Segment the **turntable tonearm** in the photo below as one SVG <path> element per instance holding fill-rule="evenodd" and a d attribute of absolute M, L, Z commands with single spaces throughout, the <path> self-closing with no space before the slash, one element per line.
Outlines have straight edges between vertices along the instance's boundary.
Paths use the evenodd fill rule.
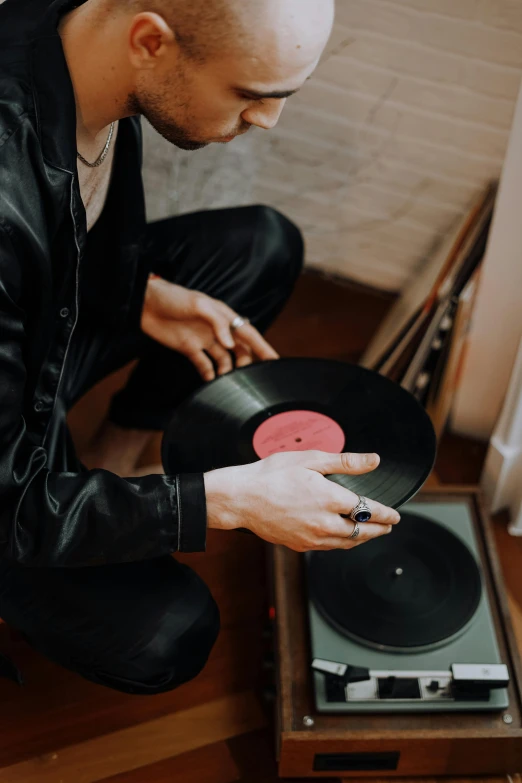
<path fill-rule="evenodd" d="M 512 773 L 522 770 L 522 671 L 489 520 L 484 516 L 477 493 L 469 488 L 424 492 L 402 509 L 401 536 L 383 537 L 348 552 L 316 553 L 304 557 L 279 547 L 273 552 L 278 666 L 278 742 L 279 772 L 282 777 L 460 775 Z M 349 564 L 341 555 L 358 553 Z M 347 603 L 356 610 L 347 612 Z"/>
<path fill-rule="evenodd" d="M 306 579 L 310 597 L 309 611 L 316 709 L 325 712 L 427 712 L 480 710 L 497 711 L 508 707 L 507 686 L 510 676 L 498 649 L 490 602 L 484 587 L 479 551 L 468 506 L 458 501 L 442 503 L 408 503 L 401 510 L 401 522 L 389 537 L 378 538 L 354 549 L 308 553 Z M 349 664 L 341 676 L 336 665 Z"/>

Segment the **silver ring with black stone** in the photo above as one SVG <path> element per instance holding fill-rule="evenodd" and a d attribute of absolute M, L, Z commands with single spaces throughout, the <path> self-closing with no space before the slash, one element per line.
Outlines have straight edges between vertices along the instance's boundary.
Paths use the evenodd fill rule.
<path fill-rule="evenodd" d="M 356 523 L 361 522 L 367 522 L 372 518 L 372 513 L 367 500 L 364 496 L 357 495 L 358 499 L 358 502 L 351 512 L 349 518 Z"/>

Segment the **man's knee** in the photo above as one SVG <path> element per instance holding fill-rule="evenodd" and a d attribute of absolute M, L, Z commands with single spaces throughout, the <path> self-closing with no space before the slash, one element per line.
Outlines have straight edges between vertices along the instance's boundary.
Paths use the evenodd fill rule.
<path fill-rule="evenodd" d="M 274 208 L 263 205 L 257 205 L 251 208 L 254 210 L 258 240 L 263 250 L 263 261 L 269 266 L 274 266 L 280 282 L 286 279 L 290 285 L 294 284 L 302 270 L 304 257 L 304 243 L 301 231 L 290 219 Z"/>
<path fill-rule="evenodd" d="M 157 694 L 171 690 L 195 678 L 204 668 L 218 635 L 220 626 L 219 610 L 208 588 L 202 583 L 206 593 L 206 600 L 182 630 L 179 629 L 179 619 L 175 614 L 164 613 L 153 636 L 142 645 L 138 651 L 129 651 L 130 660 L 122 660 L 120 666 L 116 665 L 111 666 L 111 672 L 97 673 L 98 680 L 110 687 L 124 692 L 136 694 Z"/>

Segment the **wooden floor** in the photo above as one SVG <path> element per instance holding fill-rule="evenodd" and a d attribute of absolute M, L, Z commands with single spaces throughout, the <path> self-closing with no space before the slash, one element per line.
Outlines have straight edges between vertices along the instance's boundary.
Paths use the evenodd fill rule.
<path fill-rule="evenodd" d="M 86 682 L 33 653 L 15 632 L 0 625 L 0 651 L 9 653 L 21 667 L 26 683 L 22 689 L 7 681 L 0 681 L 0 783 L 184 783 L 272 783 L 277 779 L 272 740 L 271 705 L 260 696 L 270 692 L 272 673 L 263 656 L 271 647 L 265 630 L 268 612 L 265 564 L 266 546 L 254 537 L 210 531 L 207 554 L 181 556 L 207 580 L 220 606 L 224 627 L 207 667 L 197 679 L 174 692 L 154 697 L 126 696 Z M 269 337 L 283 355 L 317 356 L 356 361 L 390 305 L 392 298 L 349 287 L 309 274 L 302 278 L 293 299 Z M 484 445 L 449 436 L 442 441 L 433 481 L 449 483 L 476 483 L 485 452 Z M 522 540 L 508 537 L 504 520 L 497 520 L 496 535 L 522 646 L 522 622 L 518 607 L 522 605 Z M 85 398 L 71 416 L 71 425 L 79 446 L 105 413 L 108 395 L 124 381 L 125 372 L 109 379 Z"/>

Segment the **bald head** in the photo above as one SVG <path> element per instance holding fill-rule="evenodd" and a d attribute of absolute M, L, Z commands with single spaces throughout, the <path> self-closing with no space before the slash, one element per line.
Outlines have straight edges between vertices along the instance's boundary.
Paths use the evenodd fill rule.
<path fill-rule="evenodd" d="M 225 142 L 245 132 L 252 126 L 269 129 L 277 123 L 286 99 L 302 87 L 314 70 L 330 34 L 333 20 L 334 0 L 89 0 L 70 14 L 86 30 L 84 52 L 97 54 L 88 71 L 99 69 L 105 83 L 110 73 L 120 92 L 113 105 L 123 104 L 125 113 L 142 113 L 167 140 L 184 149 L 196 149 L 212 142 Z M 93 76 L 93 84 L 98 91 L 100 79 Z M 79 48 L 71 43 L 70 53 Z"/>
<path fill-rule="evenodd" d="M 258 52 L 263 45 L 276 44 L 277 37 L 301 50 L 311 46 L 323 48 L 330 33 L 334 9 L 334 0 L 129 0 L 109 0 L 111 5 L 127 13 L 152 12 L 162 16 L 175 33 L 177 41 L 186 55 L 194 59 L 201 60 L 216 56 L 224 51 L 233 52 L 248 50 L 252 53 Z"/>

